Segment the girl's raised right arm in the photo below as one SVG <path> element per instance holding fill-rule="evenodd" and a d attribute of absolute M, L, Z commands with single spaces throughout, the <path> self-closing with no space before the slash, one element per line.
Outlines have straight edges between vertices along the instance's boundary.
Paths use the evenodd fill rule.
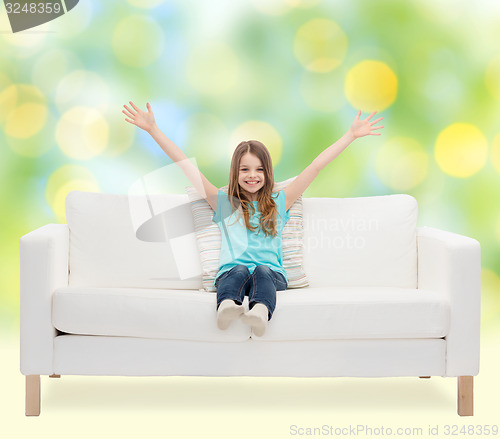
<path fill-rule="evenodd" d="M 121 111 L 128 117 L 124 120 L 148 132 L 168 156 L 171 159 L 179 166 L 201 196 L 206 199 L 214 211 L 216 211 L 217 203 L 218 188 L 208 181 L 198 168 L 190 162 L 184 152 L 159 129 L 155 122 L 154 115 L 148 102 L 147 105 L 148 112 L 144 112 L 130 101 L 131 109 L 128 106 L 124 105 L 125 110 Z"/>

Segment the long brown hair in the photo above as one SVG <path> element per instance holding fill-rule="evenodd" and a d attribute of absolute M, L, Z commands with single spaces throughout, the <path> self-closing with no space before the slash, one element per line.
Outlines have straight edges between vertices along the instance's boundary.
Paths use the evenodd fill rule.
<path fill-rule="evenodd" d="M 261 213 L 260 222 L 260 227 L 266 235 L 270 235 L 274 237 L 277 233 L 276 219 L 277 215 L 277 206 L 274 200 L 271 196 L 274 185 L 274 177 L 271 157 L 269 152 L 264 144 L 256 140 L 248 140 L 240 143 L 236 148 L 233 154 L 231 164 L 228 189 L 228 194 L 233 210 L 237 210 L 240 206 L 247 229 L 251 231 L 258 230 L 249 224 L 249 209 L 252 214 L 255 212 L 254 205 L 239 185 L 238 181 L 240 162 L 242 157 L 247 153 L 251 153 L 260 159 L 264 172 L 264 186 L 257 193 L 257 207 Z"/>

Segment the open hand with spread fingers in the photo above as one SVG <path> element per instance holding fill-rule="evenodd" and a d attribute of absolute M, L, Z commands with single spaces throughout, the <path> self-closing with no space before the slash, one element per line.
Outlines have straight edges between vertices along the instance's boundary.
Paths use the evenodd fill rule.
<path fill-rule="evenodd" d="M 375 133 L 372 131 L 380 129 L 385 127 L 383 126 L 373 126 L 383 119 L 383 117 L 381 117 L 371 122 L 370 123 L 370 119 L 378 112 L 374 111 L 368 117 L 363 120 L 360 120 L 361 110 L 359 110 L 358 113 L 349 130 L 355 139 L 361 137 L 368 135 L 382 135 L 379 133 Z"/>
<path fill-rule="evenodd" d="M 126 105 L 124 105 L 125 110 L 121 110 L 128 118 L 124 119 L 128 122 L 137 126 L 138 127 L 143 129 L 148 132 L 154 127 L 155 123 L 155 119 L 151 107 L 149 103 L 147 103 L 147 107 L 148 111 L 146 112 L 137 107 L 132 101 L 129 102 L 133 109 L 130 108 Z"/>

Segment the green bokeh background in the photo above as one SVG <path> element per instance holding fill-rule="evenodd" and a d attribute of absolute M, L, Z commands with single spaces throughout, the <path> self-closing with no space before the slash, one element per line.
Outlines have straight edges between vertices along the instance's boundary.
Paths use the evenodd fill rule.
<path fill-rule="evenodd" d="M 190 157 L 195 157 L 203 173 L 218 187 L 227 183 L 231 153 L 238 142 L 249 138 L 268 139 L 278 181 L 298 174 L 323 150 L 344 134 L 360 108 L 364 117 L 375 109 L 384 117 L 382 135 L 358 139 L 321 173 L 303 195 L 310 197 L 355 197 L 403 193 L 413 195 L 419 203 L 419 226 L 431 226 L 476 238 L 482 246 L 482 331 L 488 331 L 500 323 L 500 61 L 500 8 L 494 1 L 336 1 L 300 0 L 208 1 L 178 0 L 166 1 L 82 0 L 74 9 L 51 23 L 16 34 L 11 33 L 4 6 L 0 5 L 0 252 L 0 287 L 1 331 L 16 334 L 19 326 L 19 237 L 48 223 L 65 222 L 62 200 L 68 191 L 93 189 L 113 193 L 127 193 L 133 181 L 172 162 L 149 136 L 124 120 L 121 106 L 131 100 L 142 108 L 150 101 L 160 128 Z M 347 77 L 363 61 L 377 61 L 390 68 L 397 82 L 365 69 L 367 92 L 358 81 L 354 92 L 348 90 Z M 475 127 L 480 135 L 459 148 L 455 145 L 464 139 L 459 133 L 446 140 L 444 162 L 436 156 L 439 134 L 456 123 Z M 344 37 L 319 31 L 301 35 L 302 26 L 319 19 L 328 20 L 327 29 L 340 29 Z M 456 176 L 458 166 L 464 166 L 469 176 Z M 395 99 L 386 99 L 392 88 Z"/>

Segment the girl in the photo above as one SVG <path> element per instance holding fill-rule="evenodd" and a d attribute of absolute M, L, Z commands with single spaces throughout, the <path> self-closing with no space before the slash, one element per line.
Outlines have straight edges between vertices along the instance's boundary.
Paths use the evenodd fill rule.
<path fill-rule="evenodd" d="M 349 130 L 337 141 L 322 152 L 284 189 L 276 193 L 272 193 L 274 182 L 272 163 L 269 151 L 261 142 L 255 140 L 243 141 L 237 146 L 232 157 L 227 194 L 210 183 L 200 171 L 188 160 L 186 155 L 157 127 L 151 107 L 147 102 L 147 112 L 140 109 L 130 101 L 131 109 L 126 104 L 122 112 L 127 116 L 126 121 L 148 132 L 170 158 L 179 165 L 198 192 L 209 204 L 214 211 L 213 220 L 220 226 L 222 239 L 218 273 L 214 282 L 217 292 L 217 324 L 220 329 L 226 329 L 234 319 L 240 318 L 245 323 L 251 326 L 253 334 L 260 337 L 265 333 L 267 323 L 272 317 L 276 303 L 276 291 L 285 290 L 288 284 L 287 276 L 282 264 L 281 237 L 283 228 L 289 218 L 289 209 L 324 167 L 333 160 L 351 143 L 357 138 L 369 135 L 381 135 L 373 132 L 384 127 L 375 126 L 382 118 L 369 122 L 376 112 L 371 113 L 366 119 L 360 121 L 361 109 L 357 114 Z M 249 311 L 244 310 L 243 301 L 245 295 L 249 295 Z"/>

